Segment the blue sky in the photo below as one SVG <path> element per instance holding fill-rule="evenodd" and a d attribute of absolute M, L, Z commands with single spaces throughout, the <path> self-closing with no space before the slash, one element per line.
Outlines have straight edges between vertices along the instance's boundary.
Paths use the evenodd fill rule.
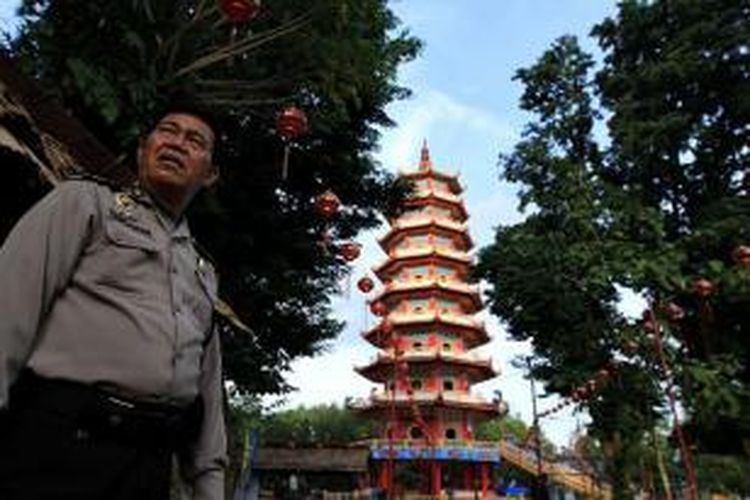
<path fill-rule="evenodd" d="M 393 104 L 388 110 L 399 126 L 383 133 L 378 159 L 384 167 L 393 171 L 413 169 L 416 165 L 422 140 L 427 139 L 436 168 L 460 175 L 470 219 L 470 231 L 478 248 L 491 243 L 496 225 L 514 223 L 523 219 L 517 210 L 516 189 L 499 181 L 497 159 L 499 153 L 511 150 L 529 116 L 517 109 L 522 86 L 511 79 L 518 68 L 530 65 L 555 39 L 564 34 L 577 34 L 584 48 L 595 52 L 597 44 L 587 36 L 592 25 L 615 12 L 615 2 L 611 0 L 397 0 L 390 3 L 406 27 L 426 43 L 421 58 L 402 68 L 398 81 L 415 92 L 411 99 Z M 352 366 L 365 364 L 377 352 L 358 335 L 367 325 L 363 296 L 352 286 L 352 291 L 335 299 L 336 312 L 349 326 L 324 356 L 297 361 L 289 380 L 302 390 L 288 398 L 288 405 L 343 401 L 344 396 L 367 397 L 371 384 L 352 373 Z M 500 389 L 510 404 L 511 412 L 531 421 L 529 383 L 523 373 L 510 366 L 510 360 L 529 351 L 528 344 L 509 341 L 501 324 L 485 311 L 477 317 L 485 320 L 493 341 L 482 349 L 502 371 L 502 376 L 476 387 L 476 391 L 490 397 L 494 389 Z M 557 444 L 565 444 L 577 425 L 586 421 L 586 416 L 563 412 L 543 421 L 543 429 Z M 364 251 L 353 272 L 353 282 L 385 258 L 374 239 L 383 229 L 361 237 Z M 554 405 L 554 398 L 548 398 L 539 403 L 542 410 Z"/>
<path fill-rule="evenodd" d="M 383 131 L 381 147 L 375 156 L 385 168 L 393 171 L 415 168 L 423 138 L 428 141 L 433 161 L 437 168 L 460 175 L 470 219 L 470 231 L 478 248 L 491 243 L 496 225 L 521 221 L 514 187 L 499 183 L 497 159 L 499 153 L 510 151 L 529 117 L 517 109 L 522 87 L 511 79 L 518 67 L 528 66 L 558 37 L 564 34 L 577 35 L 586 49 L 595 50 L 595 43 L 586 37 L 592 25 L 615 12 L 615 0 L 391 0 L 391 6 L 408 29 L 426 43 L 421 58 L 402 68 L 398 81 L 414 91 L 413 98 L 390 105 L 389 112 L 399 126 Z M 295 362 L 289 381 L 301 389 L 287 398 L 288 405 L 328 402 L 342 403 L 346 396 L 366 398 L 372 385 L 353 371 L 353 366 L 364 364 L 377 353 L 358 336 L 368 323 L 363 296 L 353 286 L 347 295 L 347 283 L 342 283 L 342 294 L 334 299 L 335 315 L 348 323 L 341 337 L 329 345 L 327 354 Z M 483 350 L 504 373 L 496 379 L 474 389 L 490 397 L 494 389 L 502 390 L 513 412 L 530 421 L 529 381 L 510 365 L 510 360 L 529 351 L 527 345 L 507 340 L 503 326 L 485 311 L 478 316 L 485 320 L 493 341 Z M 352 274 L 352 284 L 385 257 L 374 240 L 384 229 L 360 237 L 365 249 Z M 543 422 L 544 431 L 558 444 L 564 444 L 579 421 L 585 421 L 585 416 L 564 413 Z M 0 0 L 0 29 L 8 29 L 13 22 L 13 12 L 21 1 Z M 552 398 L 540 402 L 541 410 L 554 404 Z"/>

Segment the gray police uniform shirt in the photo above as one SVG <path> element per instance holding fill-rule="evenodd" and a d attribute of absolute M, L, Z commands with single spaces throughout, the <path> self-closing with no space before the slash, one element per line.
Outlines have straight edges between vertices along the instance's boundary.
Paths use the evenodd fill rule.
<path fill-rule="evenodd" d="M 74 180 L 61 183 L 19 221 L 0 250 L 0 408 L 7 406 L 9 388 L 25 366 L 43 376 L 111 386 L 126 394 L 185 405 L 201 394 L 206 409 L 200 436 L 187 457 L 181 457 L 183 475 L 193 486 L 193 499 L 223 499 L 223 479 L 226 462 L 226 439 L 222 412 L 221 361 L 218 335 L 210 335 L 217 288 L 213 267 L 195 251 L 185 217 L 175 223 L 158 208 L 147 194 L 137 189 L 116 192 L 107 185 L 85 180 Z"/>

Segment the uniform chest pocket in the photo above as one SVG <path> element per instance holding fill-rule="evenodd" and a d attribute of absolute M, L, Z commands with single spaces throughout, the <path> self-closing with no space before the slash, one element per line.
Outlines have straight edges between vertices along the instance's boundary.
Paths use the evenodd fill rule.
<path fill-rule="evenodd" d="M 149 228 L 138 221 L 132 220 L 122 220 L 115 218 L 110 218 L 105 225 L 105 232 L 109 241 L 116 246 L 121 247 L 135 249 L 139 249 L 150 253 L 158 251 L 158 246 Z"/>
<path fill-rule="evenodd" d="M 100 244 L 93 247 L 86 261 L 86 268 L 94 282 L 111 290 L 153 298 L 156 291 L 154 283 L 164 271 L 159 244 L 149 228 L 138 221 L 125 221 L 112 217 L 104 221 L 103 237 Z"/>

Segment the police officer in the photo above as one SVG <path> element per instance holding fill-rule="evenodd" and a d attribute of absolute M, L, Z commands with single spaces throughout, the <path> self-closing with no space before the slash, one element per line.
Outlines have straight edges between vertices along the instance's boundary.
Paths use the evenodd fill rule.
<path fill-rule="evenodd" d="M 126 190 L 90 180 L 68 180 L 59 185 L 21 219 L 0 248 L 0 499 L 112 499 L 161 500 L 168 499 L 173 457 L 177 455 L 181 473 L 194 499 L 223 499 L 226 442 L 222 411 L 219 335 L 212 335 L 212 315 L 218 286 L 212 265 L 195 249 L 183 212 L 198 191 L 215 183 L 219 173 L 212 160 L 216 132 L 211 120 L 199 107 L 189 105 L 167 112 L 141 144 L 137 156 L 139 184 Z"/>

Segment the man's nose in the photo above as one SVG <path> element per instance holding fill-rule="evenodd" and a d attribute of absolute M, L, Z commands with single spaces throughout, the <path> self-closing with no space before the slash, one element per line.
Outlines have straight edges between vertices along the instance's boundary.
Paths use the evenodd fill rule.
<path fill-rule="evenodd" d="M 186 144 L 187 138 L 187 134 L 179 133 L 168 137 L 168 140 L 166 141 L 167 145 L 176 149 L 180 150 L 180 152 L 187 152 L 187 148 Z"/>

